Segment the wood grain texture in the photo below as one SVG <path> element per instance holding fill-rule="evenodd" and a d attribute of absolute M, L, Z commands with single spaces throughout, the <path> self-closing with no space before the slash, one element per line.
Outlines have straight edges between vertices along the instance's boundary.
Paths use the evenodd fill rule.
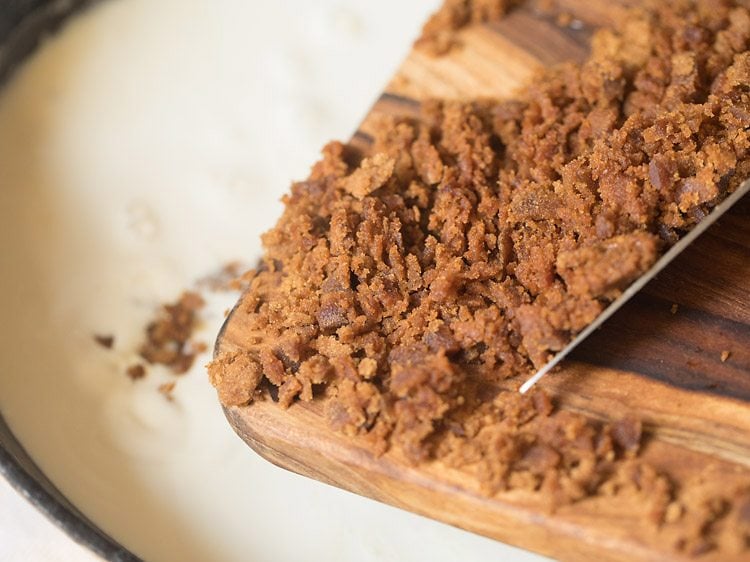
<path fill-rule="evenodd" d="M 723 490 L 748 479 L 750 464 L 750 199 L 746 197 L 578 349 L 564 365 L 542 383 L 562 407 L 596 419 L 615 420 L 635 411 L 643 420 L 647 440 L 643 458 L 682 484 L 701 479 Z M 550 513 L 537 497 L 523 492 L 505 492 L 488 498 L 467 475 L 437 462 L 413 467 L 391 452 L 377 459 L 351 438 L 332 432 L 324 421 L 320 402 L 298 403 L 284 411 L 268 399 L 243 408 L 227 408 L 226 416 L 239 435 L 258 453 L 281 467 L 444 522 L 563 560 L 688 560 L 673 549 L 669 539 L 636 513 L 605 498 L 594 497 Z M 540 66 L 585 58 L 593 27 L 617 17 L 617 8 L 607 1 L 559 0 L 558 6 L 578 20 L 573 29 L 558 27 L 555 13 L 537 13 L 527 8 L 518 9 L 500 23 L 467 29 L 461 35 L 463 47 L 437 60 L 417 51 L 409 55 L 351 141 L 366 149 L 374 122 L 383 115 L 417 115 L 420 101 L 431 97 L 462 98 L 509 95 Z M 217 343 L 217 352 L 234 350 L 242 346 L 243 316 L 231 314 Z M 748 556 L 713 552 L 699 560 L 749 560 Z M 507 388 L 515 388 L 519 381 L 509 381 Z M 731 352 L 722 362 L 722 351 Z"/>

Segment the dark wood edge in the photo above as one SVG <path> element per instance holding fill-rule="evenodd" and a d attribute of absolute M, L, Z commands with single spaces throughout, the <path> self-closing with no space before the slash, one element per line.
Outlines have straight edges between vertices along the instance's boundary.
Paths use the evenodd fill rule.
<path fill-rule="evenodd" d="M 284 448 L 268 445 L 269 425 L 263 414 L 256 419 L 246 416 L 248 406 L 223 408 L 225 417 L 237 435 L 259 456 L 275 466 L 290 472 L 405 511 L 542 556 L 558 560 L 609 560 L 621 562 L 639 557 L 648 561 L 667 560 L 655 555 L 643 544 L 618 537 L 599 536 L 600 545 L 588 540 L 584 549 L 578 543 L 581 529 L 569 520 L 559 520 L 553 511 L 539 511 L 539 506 L 510 501 L 498 500 L 466 487 L 450 479 L 442 480 L 431 471 L 426 474 L 410 469 L 402 473 L 403 466 L 387 456 L 375 457 L 368 451 L 350 442 L 345 446 L 340 446 L 346 438 L 340 435 L 335 438 L 339 445 L 313 451 L 313 462 L 305 462 Z M 404 488 L 415 490 L 419 496 L 438 494 L 460 498 L 460 508 L 447 504 L 441 505 L 439 515 L 421 506 L 419 501 L 408 501 Z M 508 524 L 490 531 L 467 520 L 462 515 L 466 510 L 473 511 L 479 509 L 500 518 Z M 322 437 L 310 426 L 308 434 L 304 428 L 297 428 L 295 440 L 269 432 L 274 441 L 284 441 L 290 448 L 301 447 L 306 439 L 317 440 Z M 330 475 L 340 470 L 363 476 L 357 483 L 343 482 Z M 307 403 L 296 403 L 292 407 L 302 409 L 315 416 L 319 416 L 318 406 Z M 524 528 L 528 534 L 521 540 L 514 536 L 511 528 Z M 556 545 L 549 544 L 545 539 L 552 531 L 562 542 Z M 261 429 L 255 426 L 255 421 L 263 425 Z M 588 552 L 588 548 L 595 548 L 595 553 Z"/>

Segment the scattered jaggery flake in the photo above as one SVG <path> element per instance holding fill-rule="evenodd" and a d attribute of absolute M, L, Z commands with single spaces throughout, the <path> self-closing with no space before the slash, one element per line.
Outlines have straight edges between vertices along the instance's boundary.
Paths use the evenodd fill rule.
<path fill-rule="evenodd" d="M 173 392 L 176 386 L 176 382 L 170 382 L 164 383 L 158 386 L 158 391 L 170 402 L 174 400 Z"/>
<path fill-rule="evenodd" d="M 112 349 L 114 345 L 115 339 L 113 335 L 109 335 L 95 334 L 93 337 L 95 342 L 105 349 Z"/>
<path fill-rule="evenodd" d="M 230 261 L 214 273 L 204 277 L 197 282 L 197 287 L 215 292 L 242 291 L 246 287 L 247 281 L 244 274 L 250 269 L 243 265 L 240 261 Z"/>
<path fill-rule="evenodd" d="M 720 359 L 722 363 L 723 363 L 727 361 L 730 357 L 731 356 L 731 352 L 728 350 L 724 350 L 721 352 Z"/>
<path fill-rule="evenodd" d="M 674 315 L 678 312 L 679 306 L 678 304 L 674 303 L 671 305 L 670 312 L 673 316 Z"/>
<path fill-rule="evenodd" d="M 126 373 L 128 377 L 132 380 L 138 380 L 144 378 L 146 374 L 146 369 L 142 364 L 138 363 L 130 366 L 126 369 Z"/>
<path fill-rule="evenodd" d="M 150 364 L 159 364 L 169 367 L 174 374 L 183 374 L 189 370 L 193 363 L 197 353 L 191 338 L 197 322 L 197 313 L 204 305 L 204 300 L 198 293 L 185 291 L 177 302 L 163 305 L 157 318 L 146 327 L 146 340 L 140 348 L 140 356 Z"/>
<path fill-rule="evenodd" d="M 458 45 L 456 33 L 459 29 L 471 24 L 478 24 L 500 20 L 511 8 L 520 3 L 520 0 L 446 0 L 438 11 L 430 17 L 423 27 L 421 35 L 415 43 L 415 47 L 424 51 L 433 56 L 442 56 Z"/>

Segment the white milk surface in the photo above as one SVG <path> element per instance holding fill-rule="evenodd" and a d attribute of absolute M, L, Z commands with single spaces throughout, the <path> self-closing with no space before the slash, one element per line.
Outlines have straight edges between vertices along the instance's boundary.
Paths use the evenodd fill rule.
<path fill-rule="evenodd" d="M 382 561 L 536 560 L 540 558 L 283 471 L 260 459 L 236 437 L 225 421 L 203 367 L 208 357 L 201 357 L 191 372 L 178 380 L 172 403 L 157 391 L 158 385 L 175 377 L 154 367 L 143 381 L 131 382 L 123 370 L 134 361 L 144 325 L 161 302 L 174 300 L 183 289 L 229 260 L 255 261 L 260 254 L 259 234 L 270 227 L 282 209 L 278 201 L 292 179 L 304 177 L 327 139 L 347 139 L 402 58 L 436 0 L 287 0 L 279 3 L 244 0 L 109 0 L 74 20 L 23 67 L 0 96 L 0 379 L 0 407 L 16 434 L 55 483 L 82 511 L 119 541 L 149 561 Z M 210 343 L 235 295 L 213 296 L 199 337 Z M 116 348 L 110 352 L 94 343 L 92 335 L 112 333 Z"/>

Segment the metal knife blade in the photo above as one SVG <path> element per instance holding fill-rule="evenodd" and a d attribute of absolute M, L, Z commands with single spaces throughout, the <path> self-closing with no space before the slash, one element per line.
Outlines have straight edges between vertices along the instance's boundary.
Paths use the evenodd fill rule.
<path fill-rule="evenodd" d="M 520 387 L 519 392 L 523 395 L 564 359 L 569 353 L 598 328 L 637 293 L 678 255 L 750 190 L 750 180 L 743 183 L 728 197 L 714 208 L 711 213 L 707 216 L 673 246 L 645 273 L 635 281 L 588 326 L 582 331 L 564 348 L 559 352 Z"/>

